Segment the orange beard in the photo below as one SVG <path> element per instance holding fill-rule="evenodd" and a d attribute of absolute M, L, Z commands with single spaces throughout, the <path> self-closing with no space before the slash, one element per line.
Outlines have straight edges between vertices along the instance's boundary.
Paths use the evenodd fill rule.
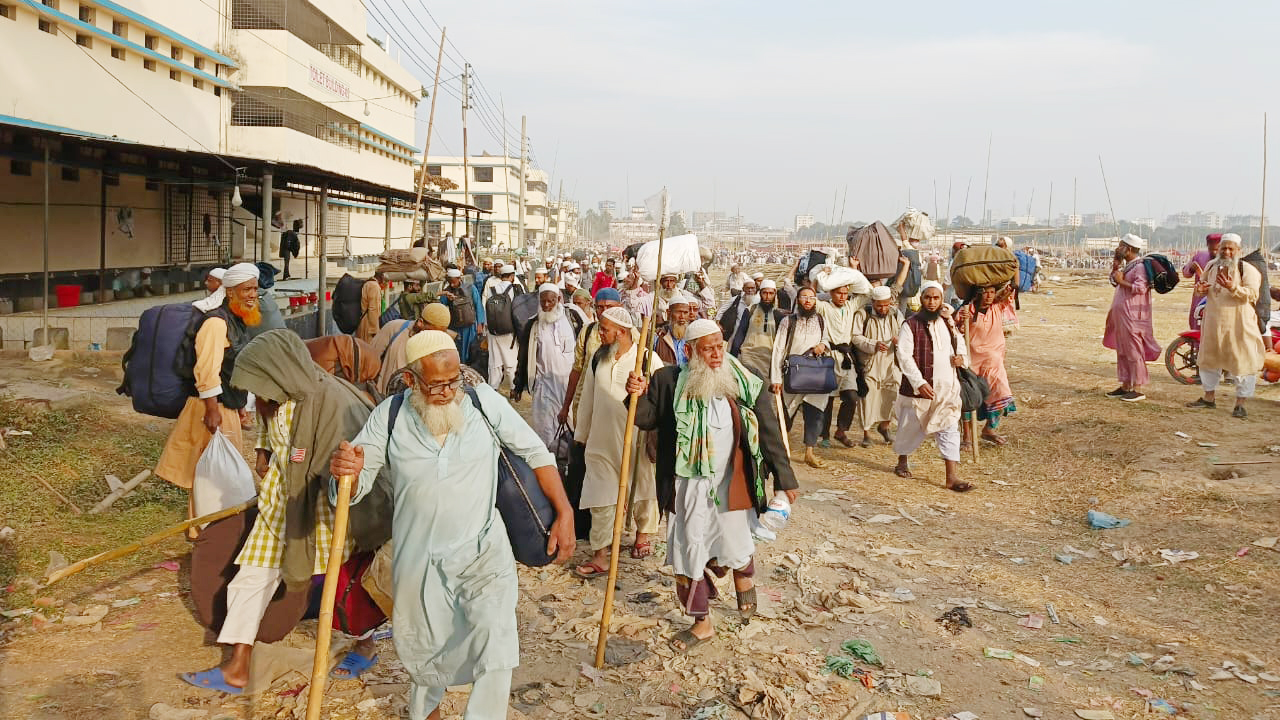
<path fill-rule="evenodd" d="M 229 304 L 229 308 L 233 314 L 239 318 L 249 327 L 257 327 L 261 322 L 261 314 L 260 307 L 256 304 L 250 308 L 244 306 L 233 300 Z"/>

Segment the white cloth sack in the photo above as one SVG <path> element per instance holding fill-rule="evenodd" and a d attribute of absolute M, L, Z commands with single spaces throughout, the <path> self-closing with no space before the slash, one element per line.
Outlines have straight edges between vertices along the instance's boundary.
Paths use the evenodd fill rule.
<path fill-rule="evenodd" d="M 703 266 L 697 237 L 694 233 L 667 238 L 663 241 L 661 270 L 663 274 L 681 274 L 698 271 Z M 639 271 L 643 278 L 650 281 L 656 281 L 658 271 L 659 241 L 655 240 L 644 243 L 639 250 L 636 258 Z"/>
<path fill-rule="evenodd" d="M 899 241 L 905 245 L 907 240 L 914 239 L 927 242 L 935 236 L 935 227 L 931 218 L 925 213 L 913 207 L 908 207 L 900 217 L 894 223 L 895 228 L 904 228 L 900 231 L 905 236 Z"/>
<path fill-rule="evenodd" d="M 257 494 L 252 471 L 235 445 L 219 430 L 214 435 L 196 465 L 193 486 L 194 511 L 197 517 L 223 510 L 250 500 Z"/>
<path fill-rule="evenodd" d="M 810 275 L 824 292 L 829 292 L 833 289 L 841 287 L 850 286 L 850 293 L 854 295 L 863 295 L 870 294 L 872 287 L 870 281 L 857 269 L 829 264 L 823 264 L 811 271 Z"/>

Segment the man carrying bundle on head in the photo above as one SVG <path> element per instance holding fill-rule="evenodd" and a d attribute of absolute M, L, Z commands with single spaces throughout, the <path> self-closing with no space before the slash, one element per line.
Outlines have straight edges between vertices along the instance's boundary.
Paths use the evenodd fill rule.
<path fill-rule="evenodd" d="M 229 384 L 237 356 L 248 341 L 248 328 L 261 324 L 257 282 L 260 270 L 252 263 L 238 263 L 222 273 L 221 290 L 226 294 L 220 304 L 205 313 L 194 338 L 195 361 L 193 367 L 183 369 L 193 375 L 197 396 L 188 398 L 167 440 L 155 470 L 157 476 L 177 486 L 192 489 L 196 465 L 215 432 L 221 431 L 238 448 L 242 442 L 241 415 L 247 403 L 247 393 Z"/>
<path fill-rule="evenodd" d="M 718 596 L 713 579 L 732 571 L 739 613 L 749 619 L 757 608 L 753 557 L 755 548 L 750 529 L 750 510 L 763 513 L 774 492 L 782 492 L 794 503 L 797 484 L 786 453 L 780 423 L 763 382 L 728 355 L 718 324 L 701 318 L 692 323 L 686 336 L 687 367 L 663 367 L 650 378 L 632 372 L 626 390 L 637 397 L 636 426 L 658 433 L 657 487 L 660 509 L 669 514 L 667 561 L 676 574 L 676 593 L 686 614 L 694 618 L 694 625 L 671 638 L 670 646 L 680 654 L 715 636 L 709 602 Z M 766 475 L 774 475 L 773 488 L 766 487 Z"/>
<path fill-rule="evenodd" d="M 527 322 L 519 334 L 519 353 L 511 398 L 518 403 L 523 392 L 530 390 L 532 397 L 532 426 L 549 449 L 554 444 L 559 424 L 557 417 L 565 395 L 566 386 L 573 369 L 577 337 L 584 326 L 576 314 L 566 313 L 558 287 L 550 283 L 546 283 L 538 288 L 539 310 L 536 316 Z"/>
<path fill-rule="evenodd" d="M 871 304 L 856 313 L 853 319 L 851 342 L 855 349 L 865 382 L 866 392 L 860 400 L 857 410 L 858 425 L 863 431 L 860 447 L 871 447 L 870 431 L 875 428 L 887 445 L 894 442 L 889 430 L 900 388 L 902 373 L 895 356 L 899 333 L 904 319 L 896 304 L 891 287 L 881 285 L 873 288 L 871 294 Z"/>
<path fill-rule="evenodd" d="M 636 366 L 637 355 L 643 351 L 632 336 L 633 326 L 629 313 L 620 306 L 605 311 L 598 323 L 602 346 L 588 364 L 583 379 L 584 388 L 574 440 L 585 446 L 584 458 L 586 467 L 579 508 L 591 511 L 590 547 L 593 553 L 588 562 L 577 568 L 574 572 L 585 579 L 607 574 L 616 512 L 627 510 L 618 508 L 618 491 L 626 431 L 627 408 L 625 404 L 627 379 Z M 631 455 L 637 462 L 632 480 L 635 486 L 631 511 L 636 531 L 631 557 L 638 560 L 652 554 L 651 538 L 657 531 L 660 520 L 654 486 L 654 470 L 652 460 L 645 454 L 646 438 L 637 437 Z M 661 368 L 663 363 L 650 353 L 649 360 L 651 368 Z"/>
<path fill-rule="evenodd" d="M 439 707 L 447 687 L 473 682 L 466 717 L 488 720 L 506 718 L 512 671 L 519 663 L 516 605 L 519 592 L 511 544 L 495 505 L 500 445 L 526 461 L 556 513 L 546 551 L 563 564 L 574 551 L 572 512 L 560 482 L 553 456 L 514 408 L 487 384 L 474 388 L 478 408 L 464 389 L 459 355 L 452 339 L 444 333 L 426 330 L 413 337 L 408 347 L 404 401 L 393 422 L 394 397 L 379 404 L 352 443 L 343 442 L 331 457 L 329 502 L 336 502 L 338 476 L 358 476 L 351 500 L 353 513 L 367 499 L 379 472 L 386 468 L 394 502 L 393 519 L 394 639 L 398 657 L 411 678 L 408 714 L 414 720 L 440 720 Z"/>
<path fill-rule="evenodd" d="M 293 588 L 309 586 L 313 575 L 326 573 L 335 513 L 328 502 L 329 456 L 346 438 L 360 430 L 372 407 L 357 389 L 327 373 L 313 361 L 303 341 L 290 330 L 272 330 L 254 339 L 239 352 L 230 381 L 236 387 L 255 395 L 258 413 L 266 425 L 266 469 L 259 492 L 257 518 L 235 561 L 239 568 L 226 589 L 226 616 L 217 641 L 232 648 L 229 659 L 220 666 L 202 672 L 182 674 L 180 678 L 197 687 L 239 695 L 249 680 L 252 652 L 263 617 L 281 581 Z M 390 498 L 385 487 L 379 486 L 366 505 L 352 511 L 345 555 L 355 549 L 372 551 L 390 538 Z M 334 678 L 355 678 L 376 663 L 371 630 L 333 672 Z M 375 491 L 373 476 L 369 477 L 366 492 Z"/>
<path fill-rule="evenodd" d="M 998 446 L 1005 444 L 1006 440 L 995 432 L 1002 417 L 1017 412 L 1005 365 L 1006 344 L 1003 318 L 1013 307 L 1014 286 L 1008 282 L 1000 287 L 988 286 L 979 288 L 975 299 L 960 308 L 956 317 L 962 332 L 967 338 L 971 369 L 987 381 L 989 392 L 976 418 L 986 423 L 980 437 Z M 962 449 L 968 448 L 971 441 L 971 413 L 964 413 Z"/>
<path fill-rule="evenodd" d="M 903 478 L 914 478 L 909 466 L 909 457 L 928 437 L 933 437 L 944 460 L 946 471 L 945 488 L 963 493 L 973 488 L 970 484 L 959 479 L 960 434 L 957 428 L 961 414 L 961 388 L 956 368 L 966 365 L 967 350 L 963 339 L 952 324 L 950 307 L 942 303 L 943 287 L 935 281 L 924 281 L 921 292 L 921 309 L 901 324 L 895 353 L 903 374 L 897 403 L 898 431 L 894 444 L 898 459 L 895 474 Z"/>

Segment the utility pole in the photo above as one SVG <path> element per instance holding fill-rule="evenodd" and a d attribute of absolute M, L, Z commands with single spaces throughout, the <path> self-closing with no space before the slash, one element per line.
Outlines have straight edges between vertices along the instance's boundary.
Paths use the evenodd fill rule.
<path fill-rule="evenodd" d="M 463 204 L 470 205 L 469 192 L 469 181 L 470 177 L 468 153 L 467 112 L 469 108 L 470 96 L 470 63 L 465 63 L 462 78 L 462 103 L 461 107 L 464 186 Z M 464 235 L 470 236 L 470 225 L 469 220 L 464 223 Z M 473 248 L 476 239 L 472 238 Z"/>
<path fill-rule="evenodd" d="M 418 237 L 416 233 L 418 214 L 422 200 L 427 173 L 429 151 L 434 122 L 434 118 L 444 45 L 446 36 L 445 29 L 442 28 L 441 36 L 433 87 L 431 95 L 431 101 L 427 132 L 424 144 L 422 159 L 422 164 L 417 185 L 410 230 L 412 237 L 410 242 L 411 246 Z M 429 213 L 423 212 L 423 232 L 421 237 L 425 239 L 429 218 Z"/>
<path fill-rule="evenodd" d="M 565 209 L 563 198 L 563 178 L 560 179 L 557 201 L 557 232 L 556 251 L 559 252 L 560 245 L 567 240 L 566 236 L 569 230 L 569 226 L 566 220 Z M 563 231 L 560 230 L 563 224 Z"/>
<path fill-rule="evenodd" d="M 518 237 L 519 247 L 524 247 L 526 242 L 525 235 L 526 213 L 527 165 L 527 116 L 522 115 L 521 140 L 520 172 L 518 230 Z"/>

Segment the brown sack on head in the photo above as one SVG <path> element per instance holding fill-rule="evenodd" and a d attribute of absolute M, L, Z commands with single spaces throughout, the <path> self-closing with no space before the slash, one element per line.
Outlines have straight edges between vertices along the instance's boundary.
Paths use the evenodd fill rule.
<path fill-rule="evenodd" d="M 965 248 L 957 252 L 952 260 L 951 269 L 952 285 L 957 296 L 963 301 L 968 301 L 974 288 L 999 285 L 1016 279 L 1019 269 L 1018 261 L 1012 252 L 1001 247 L 986 245 L 979 245 Z"/>
<path fill-rule="evenodd" d="M 376 379 L 381 369 L 381 364 L 378 356 L 369 344 L 349 335 L 330 335 L 304 341 L 307 349 L 313 360 L 327 372 L 358 387 L 364 387 L 366 383 Z"/>
<path fill-rule="evenodd" d="M 883 222 L 877 221 L 856 230 L 851 230 L 846 237 L 849 257 L 859 259 L 859 270 L 867 279 L 875 281 L 893 277 L 899 272 L 899 245 Z"/>

